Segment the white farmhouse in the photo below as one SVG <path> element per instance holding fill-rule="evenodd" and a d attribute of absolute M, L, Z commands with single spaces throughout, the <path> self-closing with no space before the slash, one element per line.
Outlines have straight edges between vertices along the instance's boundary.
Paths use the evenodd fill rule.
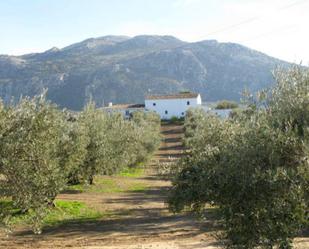
<path fill-rule="evenodd" d="M 146 96 L 145 101 L 145 109 L 149 111 L 154 111 L 160 115 L 161 119 L 170 119 L 173 117 L 179 118 L 184 117 L 187 110 L 192 107 L 200 107 L 202 103 L 200 94 L 194 93 L 178 93 L 180 94 L 166 95 L 152 95 Z"/>

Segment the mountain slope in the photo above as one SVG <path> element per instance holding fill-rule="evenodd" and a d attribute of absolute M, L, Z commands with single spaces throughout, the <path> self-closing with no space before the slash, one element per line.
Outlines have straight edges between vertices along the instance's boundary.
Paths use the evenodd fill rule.
<path fill-rule="evenodd" d="M 238 100 L 244 87 L 254 92 L 273 83 L 271 71 L 278 66 L 289 66 L 289 64 L 243 46 L 231 43 L 219 43 L 213 40 L 190 43 L 184 42 L 172 36 L 148 36 L 144 35 L 131 38 L 124 36 L 109 36 L 88 39 L 61 49 L 53 48 L 42 53 L 29 54 L 21 56 L 12 56 L 0 55 L 0 97 L 7 101 L 13 97 L 17 98 L 21 95 L 32 95 L 40 93 L 44 88 L 48 88 L 48 98 L 61 106 L 76 110 L 81 109 L 84 104 L 91 96 L 99 106 L 111 102 L 121 103 L 130 102 L 142 102 L 146 93 L 170 93 L 185 90 L 197 91 L 201 93 L 204 100 L 211 101 L 222 99 L 231 99 Z"/>

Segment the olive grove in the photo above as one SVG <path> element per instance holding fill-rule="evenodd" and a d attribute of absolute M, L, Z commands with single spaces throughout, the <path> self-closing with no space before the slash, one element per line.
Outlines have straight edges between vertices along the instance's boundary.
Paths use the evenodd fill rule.
<path fill-rule="evenodd" d="M 0 102 L 0 198 L 12 201 L 15 209 L 22 213 L 27 213 L 30 218 L 30 223 L 35 233 L 41 233 L 43 219 L 48 209 L 53 207 L 53 202 L 58 194 L 69 184 L 83 183 L 88 184 L 93 184 L 94 174 L 115 174 L 125 167 L 133 167 L 147 160 L 148 156 L 157 149 L 160 139 L 159 131 L 160 125 L 160 120 L 158 116 L 152 113 L 138 114 L 130 120 L 125 120 L 119 113 L 109 114 L 95 107 L 94 103 L 89 103 L 81 113 L 72 113 L 66 110 L 60 110 L 45 99 L 45 94 L 32 98 L 23 98 L 15 105 L 5 106 Z M 0 202 L 0 221 L 9 227 L 12 210 L 8 210 Z"/>

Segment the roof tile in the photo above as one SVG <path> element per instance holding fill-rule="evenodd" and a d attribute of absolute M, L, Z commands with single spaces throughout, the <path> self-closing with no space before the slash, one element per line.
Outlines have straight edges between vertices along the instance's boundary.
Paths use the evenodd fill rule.
<path fill-rule="evenodd" d="M 178 93 L 180 94 L 163 95 L 149 95 L 144 98 L 149 100 L 153 99 L 179 99 L 190 98 L 194 98 L 198 97 L 199 94 L 197 93 Z"/>

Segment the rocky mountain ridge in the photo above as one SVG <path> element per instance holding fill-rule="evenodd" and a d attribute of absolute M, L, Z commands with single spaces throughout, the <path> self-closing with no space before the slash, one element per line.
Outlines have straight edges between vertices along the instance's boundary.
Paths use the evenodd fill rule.
<path fill-rule="evenodd" d="M 271 85 L 273 81 L 272 70 L 279 66 L 286 67 L 292 65 L 277 59 L 235 43 L 220 43 L 215 40 L 209 40 L 193 43 L 185 42 L 171 36 L 153 36 L 144 35 L 135 37 L 117 36 L 108 36 L 88 39 L 61 49 L 54 47 L 42 53 L 36 53 L 19 56 L 0 55 L 0 96 L 5 102 L 10 101 L 12 97 L 16 98 L 27 95 L 32 96 L 39 93 L 44 89 L 48 88 L 48 98 L 60 106 L 79 111 L 85 103 L 91 98 L 100 106 L 109 102 L 120 103 L 134 103 L 143 102 L 144 96 L 150 93 L 172 93 L 187 90 L 200 92 L 204 101 L 213 101 L 223 99 L 239 100 L 242 90 L 246 88 L 253 92 Z"/>

